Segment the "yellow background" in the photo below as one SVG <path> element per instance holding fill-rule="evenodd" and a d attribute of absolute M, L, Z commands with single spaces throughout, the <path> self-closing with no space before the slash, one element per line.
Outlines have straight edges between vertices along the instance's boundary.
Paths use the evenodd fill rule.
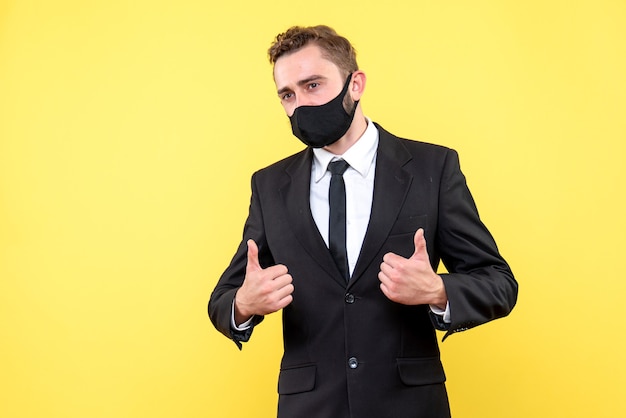
<path fill-rule="evenodd" d="M 520 282 L 519 304 L 510 317 L 452 337 L 441 345 L 454 418 L 551 417 L 626 417 L 625 267 L 626 205 L 626 4 L 623 0 L 533 1 L 285 1 L 49 1 L 0 1 L 0 417 L 274 417 L 277 373 L 281 350 L 280 315 L 269 316 L 242 352 L 213 329 L 205 312 L 209 294 L 234 252 L 249 203 L 249 178 L 253 171 L 300 149 L 278 102 L 265 52 L 275 34 L 294 24 L 328 23 L 354 42 L 369 82 L 362 103 L 366 113 L 395 134 L 456 147 L 481 213 Z"/>

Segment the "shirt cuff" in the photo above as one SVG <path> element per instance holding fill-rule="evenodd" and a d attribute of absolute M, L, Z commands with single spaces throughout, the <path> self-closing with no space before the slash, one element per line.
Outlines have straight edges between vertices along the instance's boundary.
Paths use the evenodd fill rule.
<path fill-rule="evenodd" d="M 237 331 L 244 331 L 250 328 L 252 324 L 254 317 L 253 315 L 250 319 L 249 319 L 238 326 L 236 325 L 235 320 L 234 303 L 234 299 L 231 308 L 231 328 Z"/>
<path fill-rule="evenodd" d="M 442 316 L 444 323 L 449 324 L 452 322 L 451 319 L 449 301 L 446 303 L 446 307 L 445 310 L 443 310 L 433 305 L 429 305 L 432 312 L 437 315 Z M 243 323 L 242 326 L 244 325 Z"/>

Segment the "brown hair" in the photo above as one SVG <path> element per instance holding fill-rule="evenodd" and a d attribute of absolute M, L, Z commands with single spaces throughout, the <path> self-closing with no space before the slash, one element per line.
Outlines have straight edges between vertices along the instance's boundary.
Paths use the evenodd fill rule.
<path fill-rule="evenodd" d="M 347 39 L 337 34 L 336 30 L 324 25 L 306 27 L 294 26 L 290 28 L 285 32 L 277 35 L 268 52 L 270 64 L 274 64 L 282 56 L 294 52 L 311 43 L 315 44 L 321 48 L 323 57 L 331 61 L 347 74 L 350 74 L 358 70 L 358 65 L 356 59 L 356 51 Z"/>

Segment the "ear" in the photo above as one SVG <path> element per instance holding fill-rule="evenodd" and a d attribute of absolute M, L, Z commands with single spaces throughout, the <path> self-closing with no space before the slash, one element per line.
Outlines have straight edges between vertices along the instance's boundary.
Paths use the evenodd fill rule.
<path fill-rule="evenodd" d="M 349 90 L 352 99 L 356 101 L 360 99 L 364 92 L 366 83 L 366 74 L 362 71 L 358 70 L 352 74 L 352 84 Z"/>

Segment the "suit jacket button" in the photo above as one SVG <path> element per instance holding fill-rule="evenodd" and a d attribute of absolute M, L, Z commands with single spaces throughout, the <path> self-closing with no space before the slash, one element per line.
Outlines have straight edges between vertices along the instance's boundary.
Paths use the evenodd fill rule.
<path fill-rule="evenodd" d="M 355 357 L 351 357 L 348 361 L 348 366 L 352 369 L 356 369 L 358 366 L 358 361 Z"/>
<path fill-rule="evenodd" d="M 349 304 L 351 304 L 355 302 L 355 298 L 353 294 L 349 293 L 348 292 L 345 296 L 345 302 Z"/>

